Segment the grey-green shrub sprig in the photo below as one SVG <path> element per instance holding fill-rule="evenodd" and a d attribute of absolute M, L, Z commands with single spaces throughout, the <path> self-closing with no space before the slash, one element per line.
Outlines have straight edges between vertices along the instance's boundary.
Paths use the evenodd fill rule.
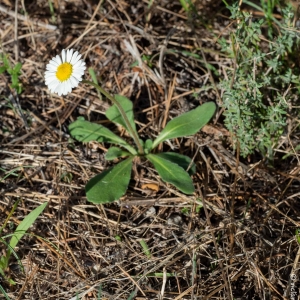
<path fill-rule="evenodd" d="M 269 11 L 264 13 L 268 18 L 254 19 L 250 13 L 240 10 L 238 5 L 228 6 L 232 14 L 231 18 L 237 20 L 237 28 L 231 35 L 229 41 L 223 39 L 219 41 L 223 50 L 234 62 L 234 68 L 226 70 L 228 79 L 221 81 L 220 86 L 223 90 L 223 101 L 225 124 L 232 135 L 234 148 L 239 142 L 240 153 L 244 157 L 258 150 L 272 158 L 272 150 L 285 130 L 286 124 L 286 116 L 290 102 L 299 89 L 299 70 L 294 61 L 295 54 L 299 55 L 299 51 L 296 46 L 299 41 L 299 36 L 292 24 L 294 14 L 291 5 L 282 9 L 282 19 L 279 23 Z M 269 39 L 263 37 L 263 31 L 267 31 Z M 276 26 L 269 28 L 271 19 Z"/>

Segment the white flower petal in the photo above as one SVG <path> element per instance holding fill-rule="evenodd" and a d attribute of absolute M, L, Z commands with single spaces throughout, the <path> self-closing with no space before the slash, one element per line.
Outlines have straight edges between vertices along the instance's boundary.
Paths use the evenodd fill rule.
<path fill-rule="evenodd" d="M 56 67 L 59 66 L 60 63 L 53 59 L 48 63 Z"/>
<path fill-rule="evenodd" d="M 62 59 L 63 64 L 66 60 L 66 53 L 65 49 L 63 49 L 61 54 L 62 58 Z"/>
<path fill-rule="evenodd" d="M 76 87 L 78 85 L 79 81 L 73 76 L 71 76 L 69 80 L 70 80 L 72 88 Z"/>
<path fill-rule="evenodd" d="M 50 90 L 54 92 L 55 92 L 55 91 L 59 85 L 61 83 L 57 81 L 54 81 L 52 82 L 48 85 Z"/>
<path fill-rule="evenodd" d="M 79 70 L 83 70 L 83 72 L 86 68 L 86 66 L 81 66 L 79 67 L 75 67 Z"/>
<path fill-rule="evenodd" d="M 75 87 L 79 84 L 76 82 L 75 81 L 76 84 L 73 83 L 72 78 L 71 76 L 68 81 L 68 84 L 72 90 L 73 87 Z"/>
<path fill-rule="evenodd" d="M 63 88 L 64 86 L 65 85 L 61 84 L 56 88 L 56 92 L 57 92 L 59 96 L 61 96 L 63 92 Z"/>
<path fill-rule="evenodd" d="M 46 67 L 47 70 L 49 71 L 56 72 L 57 68 L 58 67 L 50 64 L 49 63 Z"/>
<path fill-rule="evenodd" d="M 80 60 L 81 56 L 81 54 L 80 54 L 76 51 L 73 56 L 71 62 L 72 65 L 74 65 Z"/>
<path fill-rule="evenodd" d="M 61 59 L 59 55 L 58 55 L 51 60 L 58 65 L 62 64 L 62 63 Z"/>
<path fill-rule="evenodd" d="M 61 83 L 59 81 L 55 80 L 50 80 L 46 82 L 47 86 L 49 87 L 53 85 L 53 83 Z"/>
<path fill-rule="evenodd" d="M 73 73 L 73 75 L 77 80 L 81 81 L 81 79 L 82 75 L 84 74 L 78 71 L 77 71 Z"/>
<path fill-rule="evenodd" d="M 48 78 L 53 77 L 57 79 L 55 73 L 55 72 L 50 71 L 46 71 L 45 74 L 45 78 Z"/>
<path fill-rule="evenodd" d="M 78 61 L 77 62 L 73 64 L 74 68 L 78 68 L 82 66 L 82 61 L 80 60 Z"/>
<path fill-rule="evenodd" d="M 69 62 L 71 62 L 72 57 L 73 53 L 73 49 L 68 49 L 67 52 L 67 57 L 66 61 Z"/>
<path fill-rule="evenodd" d="M 64 82 L 62 86 L 62 94 L 65 95 L 68 93 L 68 86 L 66 82 Z"/>
<path fill-rule="evenodd" d="M 60 91 L 61 95 L 65 95 L 65 83 L 64 83 L 60 85 Z"/>
<path fill-rule="evenodd" d="M 55 78 L 49 78 L 45 79 L 46 86 L 47 84 L 48 86 L 51 82 L 56 81 L 58 80 Z"/>

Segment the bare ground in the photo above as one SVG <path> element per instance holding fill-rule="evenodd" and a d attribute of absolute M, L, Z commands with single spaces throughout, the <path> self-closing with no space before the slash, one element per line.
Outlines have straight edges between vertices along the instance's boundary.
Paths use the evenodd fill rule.
<path fill-rule="evenodd" d="M 3 0 L 0 5 L 1 47 L 12 63 L 23 63 L 21 81 L 25 90 L 18 96 L 9 86 L 10 78 L 7 74 L 0 75 L 0 131 L 1 139 L 0 160 L 1 168 L 0 225 L 9 222 L 1 234 L 2 238 L 13 232 L 20 220 L 41 203 L 48 202 L 46 209 L 19 244 L 16 252 L 25 272 L 13 256 L 7 273 L 17 284 L 11 286 L 3 279 L 0 283 L 11 300 L 31 299 L 200 299 L 295 299 L 299 298 L 298 275 L 300 248 L 294 233 L 299 226 L 299 159 L 296 152 L 283 161 L 282 156 L 292 150 L 292 143 L 298 140 L 297 122 L 291 119 L 288 135 L 282 138 L 272 167 L 258 154 L 241 160 L 232 150 L 230 136 L 223 124 L 221 108 L 208 126 L 194 136 L 164 143 L 163 151 L 175 150 L 193 158 L 197 166 L 197 174 L 192 178 L 198 192 L 188 197 L 162 182 L 152 166 L 142 161 L 137 163 L 126 195 L 116 203 L 96 206 L 86 201 L 84 186 L 91 177 L 112 165 L 103 159 L 109 145 L 96 143 L 83 144 L 70 140 L 68 125 L 80 115 L 91 121 L 102 122 L 124 135 L 105 120 L 104 113 L 110 103 L 100 100 L 94 89 L 82 84 L 66 97 L 59 97 L 49 93 L 43 79 L 46 64 L 52 57 L 68 47 L 74 48 L 83 54 L 87 66 L 95 69 L 99 82 L 111 94 L 124 94 L 133 101 L 140 135 L 143 139 L 156 136 L 167 120 L 208 101 L 221 104 L 221 94 L 216 85 L 232 62 L 221 54 L 217 42 L 219 36 L 227 37 L 233 27 L 223 4 L 204 0 L 196 2 L 198 15 L 187 15 L 178 1 L 102 1 L 81 0 L 54 1 L 54 16 L 50 11 L 48 1 L 18 1 L 17 15 L 14 0 Z M 131 65 L 138 59 L 144 60 L 143 68 Z M 149 246 L 150 254 L 142 250 L 143 241 Z M 135 53 L 129 53 L 125 40 L 135 49 Z M 207 62 L 216 68 L 214 73 L 207 69 Z M 9 215 L 18 200 L 18 205 L 13 215 Z M 23 112 L 22 116 L 15 103 L 19 103 Z M 1 244 L 2 254 L 6 245 Z M 186 51 L 196 54 L 187 56 Z"/>

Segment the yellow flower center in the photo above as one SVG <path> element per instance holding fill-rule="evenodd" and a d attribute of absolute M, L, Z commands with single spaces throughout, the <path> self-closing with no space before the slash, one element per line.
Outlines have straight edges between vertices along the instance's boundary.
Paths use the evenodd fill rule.
<path fill-rule="evenodd" d="M 73 66 L 70 63 L 66 62 L 58 66 L 56 74 L 56 76 L 58 79 L 58 80 L 62 82 L 69 79 L 71 76 L 73 70 Z"/>

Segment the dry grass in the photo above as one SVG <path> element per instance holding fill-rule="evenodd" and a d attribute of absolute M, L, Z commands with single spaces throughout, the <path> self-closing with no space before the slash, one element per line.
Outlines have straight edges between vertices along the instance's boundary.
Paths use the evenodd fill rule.
<path fill-rule="evenodd" d="M 13 0 L 5 0 L 0 3 L 0 22 L 1 46 L 13 64 L 19 61 L 23 64 L 21 80 L 25 90 L 19 97 L 8 86 L 9 76 L 0 75 L 0 98 L 1 138 L 0 161 L 2 174 L 0 204 L 0 225 L 5 221 L 14 203 L 19 200 L 19 204 L 2 235 L 12 233 L 15 225 L 37 205 L 48 201 L 47 209 L 30 230 L 32 234 L 23 238 L 16 252 L 24 267 L 23 273 L 14 257 L 7 273 L 18 283 L 14 287 L 0 281 L 12 300 L 33 299 L 213 299 L 291 299 L 291 288 L 295 288 L 298 297 L 297 281 L 289 279 L 291 274 L 298 274 L 300 249 L 294 232 L 299 226 L 299 161 L 297 153 L 282 161 L 280 153 L 286 150 L 299 133 L 295 130 L 279 146 L 274 168 L 269 168 L 263 159 L 254 156 L 242 161 L 232 154 L 228 132 L 223 125 L 220 111 L 211 123 L 195 136 L 176 140 L 163 146 L 165 151 L 172 149 L 192 157 L 197 165 L 197 175 L 193 177 L 197 190 L 195 196 L 189 197 L 164 184 L 150 166 L 142 162 L 138 162 L 127 193 L 118 203 L 100 206 L 92 205 L 85 200 L 84 186 L 90 177 L 103 170 L 110 164 L 103 160 L 107 145 L 94 143 L 84 145 L 70 141 L 67 126 L 80 115 L 92 121 L 105 122 L 104 113 L 109 104 L 100 101 L 95 90 L 81 85 L 66 97 L 51 96 L 44 84 L 43 75 L 46 63 L 63 48 L 74 47 L 82 53 L 88 66 L 95 69 L 101 85 L 112 94 L 121 93 L 133 100 L 140 134 L 143 138 L 155 136 L 169 119 L 208 100 L 221 101 L 215 82 L 219 79 L 207 70 L 205 61 L 213 64 L 223 77 L 222 68 L 231 63 L 218 52 L 215 35 L 227 35 L 230 26 L 223 5 L 202 0 L 198 4 L 201 20 L 188 18 L 178 1 L 154 1 L 152 7 L 148 1 L 99 1 L 86 0 L 54 1 L 56 24 L 49 25 L 51 17 L 48 1 L 18 1 L 17 15 Z M 25 127 L 23 119 L 11 104 L 12 99 L 19 102 L 29 126 Z M 197 48 L 201 59 L 184 55 L 183 51 L 193 51 Z M 152 68 L 143 62 L 143 55 L 151 56 Z M 144 240 L 151 254 L 144 251 L 141 244 Z M 196 210 L 202 199 L 203 208 Z M 130 66 L 137 60 L 138 66 Z"/>

